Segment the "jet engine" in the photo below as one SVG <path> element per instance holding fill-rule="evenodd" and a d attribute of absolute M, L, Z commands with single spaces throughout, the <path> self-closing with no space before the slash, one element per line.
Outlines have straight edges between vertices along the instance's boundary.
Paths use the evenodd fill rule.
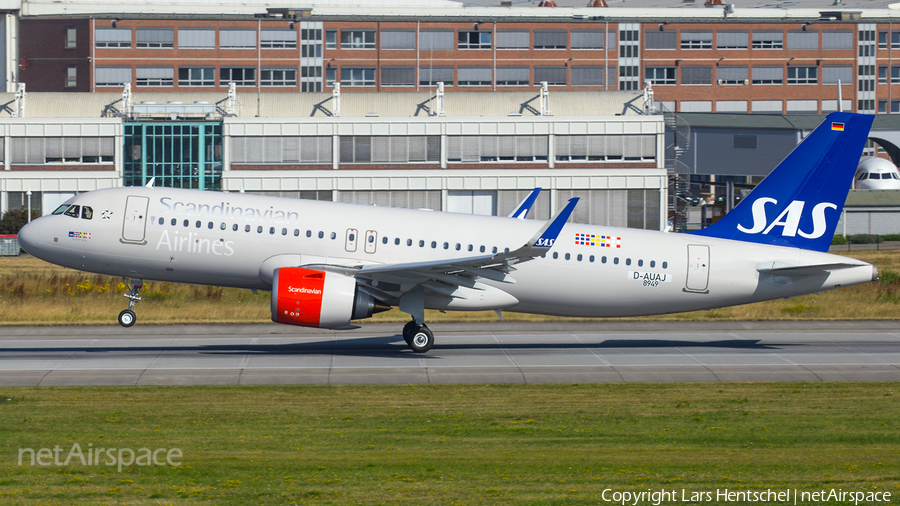
<path fill-rule="evenodd" d="M 391 309 L 387 305 L 361 290 L 353 277 L 326 271 L 291 267 L 275 269 L 271 297 L 271 313 L 273 322 L 308 327 L 335 329 L 348 328 L 351 320 L 371 317 L 375 313 Z"/>

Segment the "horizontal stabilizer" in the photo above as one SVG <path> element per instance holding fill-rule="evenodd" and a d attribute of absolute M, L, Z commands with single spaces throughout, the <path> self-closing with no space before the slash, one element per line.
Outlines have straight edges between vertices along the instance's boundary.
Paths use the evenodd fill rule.
<path fill-rule="evenodd" d="M 785 265 L 778 262 L 767 262 L 757 266 L 757 271 L 763 274 L 769 274 L 779 276 L 808 276 L 815 275 L 836 270 L 863 266 L 862 264 L 846 263 L 835 263 L 811 265 L 803 265 L 799 266 Z"/>

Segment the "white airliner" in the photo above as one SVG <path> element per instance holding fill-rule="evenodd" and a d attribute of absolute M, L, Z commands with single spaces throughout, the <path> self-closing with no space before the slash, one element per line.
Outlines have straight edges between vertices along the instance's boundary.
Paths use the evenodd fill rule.
<path fill-rule="evenodd" d="M 862 159 L 857 169 L 855 180 L 856 189 L 865 190 L 889 190 L 900 189 L 900 173 L 895 165 L 888 160 L 875 157 Z"/>
<path fill-rule="evenodd" d="M 733 210 L 714 225 L 691 235 L 623 228 L 566 223 L 578 200 L 573 199 L 548 222 L 522 219 L 537 195 L 537 188 L 511 217 L 493 217 L 168 188 L 130 187 L 100 190 L 77 195 L 49 215 L 35 220 L 20 230 L 19 243 L 37 258 L 75 269 L 125 278 L 130 287 L 128 308 L 119 314 L 120 325 L 133 326 L 142 279 L 271 290 L 271 319 L 285 324 L 336 329 L 351 327 L 351 322 L 396 305 L 413 318 L 403 329 L 403 336 L 413 352 L 427 352 L 435 339 L 425 324 L 424 310 L 501 310 L 578 317 L 614 317 L 692 311 L 801 295 L 867 282 L 878 277 L 873 265 L 827 253 L 873 117 L 834 112 Z"/>

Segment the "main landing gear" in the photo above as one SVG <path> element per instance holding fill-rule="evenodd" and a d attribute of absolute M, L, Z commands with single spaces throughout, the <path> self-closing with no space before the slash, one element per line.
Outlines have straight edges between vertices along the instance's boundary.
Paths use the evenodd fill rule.
<path fill-rule="evenodd" d="M 419 325 L 414 319 L 405 325 L 403 329 L 403 337 L 407 344 L 414 353 L 424 353 L 430 350 L 434 344 L 434 336 L 431 330 L 425 324 Z"/>
<path fill-rule="evenodd" d="M 128 308 L 120 312 L 118 316 L 118 323 L 123 327 L 127 328 L 133 326 L 136 321 L 136 316 L 133 310 L 136 303 L 141 300 L 139 293 L 142 287 L 142 280 L 133 278 L 129 279 L 123 278 L 126 284 L 129 288 L 129 291 L 123 295 L 130 300 Z"/>

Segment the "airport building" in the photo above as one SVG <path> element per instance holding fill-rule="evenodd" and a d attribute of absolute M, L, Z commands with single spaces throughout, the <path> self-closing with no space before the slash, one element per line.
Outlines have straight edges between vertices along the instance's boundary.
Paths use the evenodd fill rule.
<path fill-rule="evenodd" d="M 357 5 L 325 0 L 302 9 L 269 2 L 129 2 L 113 4 L 92 1 L 2 0 L 6 4 L 5 71 L 7 92 L 24 82 L 29 92 L 119 91 L 128 83 L 137 92 L 225 92 L 233 82 L 240 92 L 330 92 L 338 82 L 343 92 L 434 90 L 438 81 L 457 91 L 510 91 L 533 88 L 546 81 L 552 89 L 569 91 L 638 90 L 650 81 L 660 103 L 673 112 L 785 113 L 819 113 L 837 110 L 837 82 L 841 82 L 843 109 L 866 113 L 900 113 L 900 30 L 892 24 L 900 18 L 899 10 L 826 5 L 820 8 L 767 8 L 763 5 L 736 6 L 708 0 L 705 7 L 690 0 L 655 8 L 589 7 L 479 6 L 446 0 L 367 2 Z"/>
<path fill-rule="evenodd" d="M 546 219 L 570 197 L 582 197 L 573 217 L 577 222 L 652 229 L 665 227 L 667 183 L 663 116 L 640 114 L 648 97 L 637 91 L 581 92 L 527 91 L 486 94 L 468 92 L 294 93 L 132 93 L 127 92 L 2 94 L 0 161 L 0 204 L 1 210 L 27 208 L 29 202 L 45 214 L 76 193 L 100 188 L 146 184 L 152 179 L 159 186 L 249 192 L 290 197 L 496 215 L 506 215 L 535 186 L 545 189 L 529 217 Z"/>

